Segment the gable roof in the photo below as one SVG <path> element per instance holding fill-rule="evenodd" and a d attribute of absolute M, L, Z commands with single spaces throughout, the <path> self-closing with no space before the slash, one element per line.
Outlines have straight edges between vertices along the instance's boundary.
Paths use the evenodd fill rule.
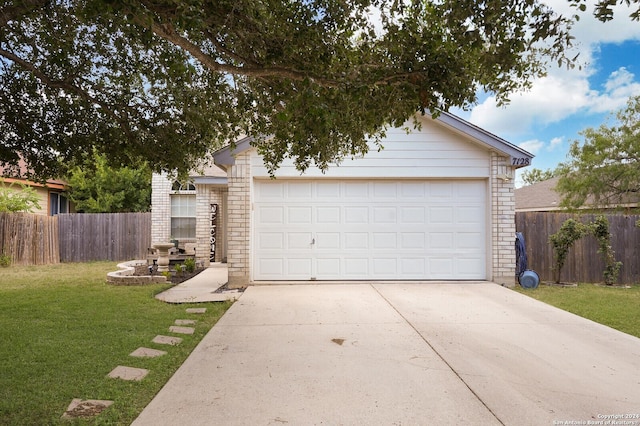
<path fill-rule="evenodd" d="M 25 162 L 21 159 L 19 159 L 17 172 L 1 164 L 0 165 L 0 181 L 7 183 L 12 183 L 16 182 L 33 187 L 40 187 L 63 190 L 68 189 L 68 184 L 66 181 L 58 179 L 49 179 L 44 182 L 38 182 L 26 179 L 24 176 L 28 175 L 29 171 Z"/>
<path fill-rule="evenodd" d="M 554 190 L 558 182 L 559 177 L 555 177 L 550 179 L 527 186 L 515 189 L 515 211 L 548 211 L 561 210 L 560 204 L 562 199 L 559 193 Z"/>
<path fill-rule="evenodd" d="M 474 125 L 459 117 L 447 112 L 441 112 L 439 116 L 434 121 L 456 132 L 464 135 L 482 144 L 491 149 L 508 156 L 512 159 L 520 159 L 516 162 L 510 161 L 514 168 L 524 167 L 530 164 L 534 155 L 523 149 L 479 127 Z M 230 145 L 217 151 L 213 155 L 216 164 L 223 166 L 235 165 L 235 156 L 251 148 L 253 137 L 244 137 L 236 142 L 233 147 Z"/>

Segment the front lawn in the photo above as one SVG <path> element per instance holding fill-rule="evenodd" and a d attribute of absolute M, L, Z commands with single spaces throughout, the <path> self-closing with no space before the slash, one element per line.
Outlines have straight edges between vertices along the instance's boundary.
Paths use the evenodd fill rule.
<path fill-rule="evenodd" d="M 113 262 L 40 266 L 12 266 L 0 270 L 0 425 L 72 424 L 130 424 L 172 375 L 198 343 L 229 307 L 231 303 L 215 303 L 170 305 L 154 299 L 154 295 L 168 288 L 167 284 L 129 287 L 108 285 L 105 281 L 107 271 L 118 270 Z M 60 418 L 74 398 L 111 400 L 115 403 L 95 419 L 71 422 Z M 197 319 L 194 335 L 180 335 L 184 340 L 179 346 L 168 346 L 151 343 L 155 335 L 170 335 L 169 328 L 178 319 Z M 149 373 L 141 382 L 130 382 L 106 377 L 118 365 L 149 369 Z M 161 349 L 169 353 L 158 358 L 135 358 L 128 355 L 139 347 Z M 207 312 L 203 315 L 185 313 L 187 307 L 207 307 Z"/>
<path fill-rule="evenodd" d="M 517 291 L 541 301 L 634 336 L 640 337 L 640 285 L 635 285 L 629 288 L 603 286 L 591 284 L 581 284 L 576 287 L 564 287 L 541 284 L 537 289 L 524 289 L 516 286 Z"/>

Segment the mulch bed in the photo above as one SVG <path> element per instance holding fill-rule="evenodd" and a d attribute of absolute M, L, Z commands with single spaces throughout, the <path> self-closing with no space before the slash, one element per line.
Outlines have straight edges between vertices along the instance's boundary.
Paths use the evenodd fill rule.
<path fill-rule="evenodd" d="M 185 271 L 180 273 L 176 273 L 171 270 L 171 279 L 167 281 L 169 281 L 173 284 L 179 284 L 197 275 L 202 272 L 206 268 L 197 268 L 194 272 L 190 273 Z M 139 266 L 135 266 L 134 276 L 146 276 L 150 275 L 149 270 L 147 265 L 141 265 Z M 152 273 L 152 275 L 160 275 L 155 269 Z"/>

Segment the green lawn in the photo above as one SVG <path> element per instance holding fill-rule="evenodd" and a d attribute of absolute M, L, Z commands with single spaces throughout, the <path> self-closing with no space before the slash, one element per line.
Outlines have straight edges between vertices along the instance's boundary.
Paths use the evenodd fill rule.
<path fill-rule="evenodd" d="M 130 287 L 108 285 L 105 281 L 106 273 L 117 269 L 113 261 L 81 264 L 64 264 L 32 267 L 11 266 L 0 270 L 0 425 L 81 424 L 130 424 L 181 364 L 197 344 L 229 307 L 231 303 L 218 303 L 171 305 L 154 299 L 154 295 L 169 287 L 165 284 Z M 113 400 L 115 404 L 91 421 L 65 421 L 60 418 L 73 398 Z M 192 335 L 184 335 L 182 344 L 174 347 L 154 344 L 151 340 L 158 334 L 169 334 L 168 329 L 176 319 L 197 319 L 196 332 Z M 140 383 L 107 378 L 107 374 L 118 365 L 149 369 L 150 373 Z M 169 353 L 156 359 L 135 358 L 128 355 L 140 346 L 164 350 Z M 187 307 L 207 307 L 205 315 L 186 314 Z"/>
<path fill-rule="evenodd" d="M 523 289 L 517 286 L 515 290 L 541 301 L 629 334 L 640 338 L 640 285 L 635 285 L 629 288 L 601 286 L 592 284 L 581 284 L 576 287 L 564 287 L 541 284 L 537 289 Z"/>

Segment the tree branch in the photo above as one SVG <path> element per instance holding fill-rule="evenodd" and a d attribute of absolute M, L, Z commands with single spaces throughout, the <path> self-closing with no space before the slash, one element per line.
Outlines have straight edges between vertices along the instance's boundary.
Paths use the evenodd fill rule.
<path fill-rule="evenodd" d="M 112 110 L 109 104 L 91 95 L 86 91 L 79 87 L 65 80 L 56 80 L 52 79 L 33 64 L 25 60 L 10 52 L 0 48 L 0 55 L 12 61 L 31 73 L 45 85 L 53 89 L 64 89 L 77 95 L 89 102 L 98 105 L 105 113 L 116 121 L 129 138 L 133 138 L 133 133 L 127 120 L 122 117 Z"/>
<path fill-rule="evenodd" d="M 43 7 L 47 4 L 49 0 L 23 0 L 17 4 L 19 5 L 5 6 L 0 9 L 0 27 L 4 27 L 11 21 L 17 20 L 26 14 L 35 10 Z"/>

